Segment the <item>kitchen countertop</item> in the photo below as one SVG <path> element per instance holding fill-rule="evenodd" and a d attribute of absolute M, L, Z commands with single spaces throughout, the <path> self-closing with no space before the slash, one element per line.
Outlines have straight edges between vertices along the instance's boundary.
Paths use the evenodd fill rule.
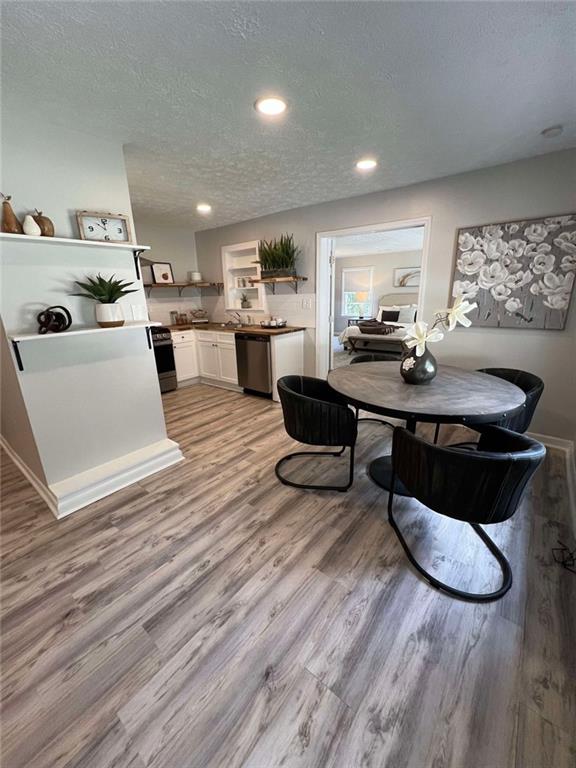
<path fill-rule="evenodd" d="M 287 326 L 280 328 L 265 328 L 258 325 L 242 326 L 243 327 L 224 326 L 219 323 L 199 323 L 191 325 L 172 325 L 166 326 L 172 331 L 179 331 L 192 330 L 203 331 L 241 333 L 259 335 L 267 335 L 274 336 L 297 332 L 306 330 L 304 327 Z"/>

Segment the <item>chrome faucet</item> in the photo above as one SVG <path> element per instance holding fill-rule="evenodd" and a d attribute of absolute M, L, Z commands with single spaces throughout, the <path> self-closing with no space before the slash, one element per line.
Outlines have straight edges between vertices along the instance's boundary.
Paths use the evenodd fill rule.
<path fill-rule="evenodd" d="M 243 325 L 242 318 L 241 314 L 237 312 L 227 312 L 227 316 L 228 315 L 234 319 L 232 320 L 227 321 L 226 325 L 238 326 L 242 326 Z"/>

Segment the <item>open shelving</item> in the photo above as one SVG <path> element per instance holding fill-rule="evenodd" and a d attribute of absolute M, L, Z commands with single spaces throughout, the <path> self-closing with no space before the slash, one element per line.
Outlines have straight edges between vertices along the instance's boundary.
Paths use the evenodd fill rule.
<path fill-rule="evenodd" d="M 134 266 L 137 280 L 140 280 L 141 276 L 139 260 L 141 254 L 149 250 L 152 247 L 129 242 L 115 243 L 117 242 L 95 241 L 71 238 L 36 236 L 30 236 L 22 234 L 0 233 L 0 241 L 6 241 L 11 243 L 15 243 L 19 242 L 28 244 L 32 243 L 50 246 L 77 246 L 92 248 L 97 248 L 109 250 L 128 250 L 132 252 L 134 260 Z"/>
<path fill-rule="evenodd" d="M 186 288 L 192 288 L 200 290 L 206 288 L 216 289 L 219 296 L 223 288 L 223 283 L 217 282 L 202 281 L 200 282 L 185 282 L 163 283 L 145 283 L 144 287 L 149 298 L 153 289 L 177 289 L 180 297 Z"/>
<path fill-rule="evenodd" d="M 92 334 L 104 334 L 144 328 L 146 329 L 149 349 L 151 348 L 150 327 L 156 326 L 160 326 L 161 322 L 151 321 L 137 321 L 127 322 L 121 326 L 104 328 L 91 326 L 54 333 L 49 333 L 43 334 L 35 333 L 9 334 L 8 337 L 12 344 L 19 371 L 25 370 L 23 364 L 19 348 L 19 344 L 24 342 L 39 341 L 44 341 L 67 338 L 73 336 L 78 336 Z"/>
<path fill-rule="evenodd" d="M 251 308 L 244 308 L 248 311 L 262 311 L 266 309 L 266 299 L 264 286 L 258 284 L 260 276 L 259 241 L 251 241 L 243 243 L 233 244 L 222 248 L 222 264 L 224 284 L 225 310 L 242 311 L 242 294 L 246 294 L 251 304 Z M 242 286 L 238 284 L 243 278 L 247 285 Z"/>
<path fill-rule="evenodd" d="M 291 284 L 295 292 L 298 293 L 298 286 L 300 282 L 304 282 L 308 280 L 308 278 L 303 276 L 289 276 L 283 277 L 256 278 L 251 280 L 252 283 L 268 284 L 271 285 L 273 294 L 275 294 L 275 288 L 277 284 Z"/>

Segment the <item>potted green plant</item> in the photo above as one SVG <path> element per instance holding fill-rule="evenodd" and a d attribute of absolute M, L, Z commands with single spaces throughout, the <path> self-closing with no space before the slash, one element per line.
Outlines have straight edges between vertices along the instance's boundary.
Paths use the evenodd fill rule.
<path fill-rule="evenodd" d="M 246 309 L 248 309 L 252 307 L 251 301 L 249 300 L 247 294 L 242 292 L 241 297 L 241 308 Z"/>
<path fill-rule="evenodd" d="M 263 240 L 259 242 L 259 260 L 261 268 L 261 275 L 263 278 L 274 277 L 292 277 L 296 275 L 296 260 L 300 253 L 300 248 L 294 244 L 294 240 L 293 235 L 284 234 L 278 239 L 274 239 L 269 241 Z"/>
<path fill-rule="evenodd" d="M 96 321 L 99 326 L 105 328 L 122 326 L 125 322 L 121 307 L 116 303 L 121 297 L 131 293 L 137 292 L 136 289 L 127 290 L 133 283 L 115 279 L 115 274 L 106 279 L 99 273 L 96 278 L 87 277 L 85 282 L 75 281 L 78 286 L 83 289 L 82 292 L 71 294 L 92 299 L 98 302 L 96 306 Z"/>

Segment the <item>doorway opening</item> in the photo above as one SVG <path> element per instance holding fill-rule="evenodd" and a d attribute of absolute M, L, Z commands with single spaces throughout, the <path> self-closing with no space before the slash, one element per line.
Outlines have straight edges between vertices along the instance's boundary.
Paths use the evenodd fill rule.
<path fill-rule="evenodd" d="M 399 356 L 402 348 L 401 341 L 407 326 L 412 324 L 422 312 L 423 287 L 425 279 L 429 232 L 429 218 L 348 228 L 336 231 L 317 233 L 317 264 L 316 375 L 324 379 L 331 368 L 349 364 L 354 355 L 370 351 L 386 352 Z"/>

